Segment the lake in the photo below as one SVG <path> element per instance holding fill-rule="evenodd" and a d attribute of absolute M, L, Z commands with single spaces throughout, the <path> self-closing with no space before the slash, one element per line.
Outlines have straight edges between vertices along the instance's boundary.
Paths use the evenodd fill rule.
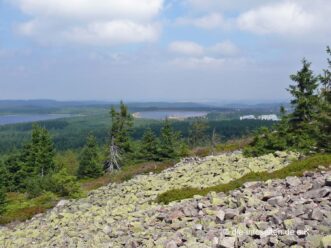
<path fill-rule="evenodd" d="M 19 115 L 0 115 L 0 125 L 14 124 L 21 123 L 37 122 L 38 121 L 52 120 L 62 118 L 70 117 L 73 115 L 67 114 L 31 114 L 25 115 L 27 114 L 22 115 L 18 114 Z"/>
<path fill-rule="evenodd" d="M 158 120 L 162 120 L 167 118 L 171 119 L 175 119 L 182 120 L 191 117 L 202 117 L 207 115 L 208 113 L 209 112 L 195 111 L 144 111 L 142 112 L 137 112 L 133 114 L 135 118 L 151 119 Z"/>

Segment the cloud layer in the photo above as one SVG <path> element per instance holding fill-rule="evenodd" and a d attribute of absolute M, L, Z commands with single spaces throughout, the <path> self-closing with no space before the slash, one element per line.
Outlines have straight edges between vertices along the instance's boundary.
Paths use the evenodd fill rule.
<path fill-rule="evenodd" d="M 161 13 L 163 6 L 163 0 L 142 0 L 138 1 L 132 0 L 92 0 L 12 0 L 25 14 L 31 17 L 31 20 L 20 24 L 17 29 L 22 34 L 36 39 L 42 42 L 70 42 L 88 44 L 101 44 L 106 45 L 141 42 L 149 42 L 157 40 L 160 32 L 160 26 L 156 20 L 157 16 Z"/>

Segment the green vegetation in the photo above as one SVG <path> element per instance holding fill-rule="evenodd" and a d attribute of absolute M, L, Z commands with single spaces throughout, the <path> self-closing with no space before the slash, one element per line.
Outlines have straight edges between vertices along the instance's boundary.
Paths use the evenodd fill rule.
<path fill-rule="evenodd" d="M 226 184 L 221 184 L 214 186 L 206 188 L 201 189 L 195 188 L 189 188 L 177 189 L 171 190 L 159 195 L 156 201 L 160 203 L 164 203 L 167 204 L 171 202 L 191 198 L 196 195 L 204 196 L 211 192 L 223 192 L 225 193 L 238 188 L 242 186 L 245 182 L 262 181 L 266 181 L 270 179 L 283 179 L 289 176 L 302 176 L 304 172 L 318 170 L 320 166 L 331 168 L 331 154 L 318 154 L 311 157 L 301 160 L 293 162 L 285 168 L 269 173 L 268 172 L 250 173 L 236 180 L 231 181 Z"/>
<path fill-rule="evenodd" d="M 1 187 L 0 189 L 0 214 L 2 214 L 4 212 L 6 203 L 6 196 L 5 192 Z"/>
<path fill-rule="evenodd" d="M 292 113 L 287 114 L 283 107 L 281 110 L 282 116 L 282 120 L 270 130 L 266 128 L 261 129 L 257 134 L 251 145 L 245 149 L 245 154 L 249 156 L 256 156 L 272 152 L 278 150 L 293 150 L 308 154 L 322 152 L 330 152 L 331 150 L 331 76 L 331 60 L 328 59 L 329 68 L 324 71 L 324 75 L 316 76 L 311 69 L 311 64 L 304 60 L 302 69 L 290 77 L 295 84 L 290 86 L 288 90 L 293 97 L 291 102 L 293 109 Z M 331 57 L 331 51 L 329 47 L 327 51 Z"/>
<path fill-rule="evenodd" d="M 142 159 L 151 161 L 155 161 L 159 160 L 158 153 L 159 142 L 156 136 L 152 130 L 153 129 L 147 128 L 142 138 L 139 152 Z"/>
<path fill-rule="evenodd" d="M 91 134 L 89 134 L 87 138 L 86 144 L 82 151 L 81 158 L 80 156 L 80 161 L 77 173 L 78 178 L 90 177 L 94 177 L 95 178 L 101 176 L 103 173 L 103 168 L 98 157 L 98 149 L 95 137 Z"/>
<path fill-rule="evenodd" d="M 53 193 L 49 192 L 45 192 L 45 193 L 36 198 L 30 199 L 26 194 L 22 193 L 7 193 L 7 203 L 4 214 L 0 216 L 0 224 L 6 224 L 15 221 L 23 221 L 32 218 L 34 215 L 45 212 L 46 210 L 51 208 L 55 206 L 59 199 L 59 197 Z"/>

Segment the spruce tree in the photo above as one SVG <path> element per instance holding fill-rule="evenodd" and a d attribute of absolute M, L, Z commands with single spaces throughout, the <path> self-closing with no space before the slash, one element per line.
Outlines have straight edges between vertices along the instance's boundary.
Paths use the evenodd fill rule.
<path fill-rule="evenodd" d="M 77 175 L 80 178 L 94 178 L 98 177 L 102 175 L 102 167 L 99 162 L 97 146 L 96 139 L 92 134 L 89 134 L 86 140 L 86 144 L 83 150 L 80 158 L 80 162 L 78 170 Z"/>
<path fill-rule="evenodd" d="M 3 174 L 4 172 L 3 178 L 4 176 L 3 186 L 7 188 L 8 191 L 12 192 L 21 190 L 25 188 L 25 181 L 27 177 L 31 176 L 26 172 L 25 168 L 25 164 L 21 161 L 20 156 L 18 152 L 14 152 L 5 160 L 4 165 Z"/>
<path fill-rule="evenodd" d="M 42 177 L 53 172 L 55 168 L 54 159 L 55 154 L 55 150 L 53 142 L 49 133 L 46 129 L 41 127 L 38 125 L 34 125 L 32 132 L 32 139 L 31 143 L 26 145 L 23 150 L 21 158 L 22 162 L 25 164 L 24 168 L 25 172 L 33 176 L 33 175 Z"/>
<path fill-rule="evenodd" d="M 179 152 L 178 148 L 180 147 L 180 133 L 173 130 L 173 129 L 169 120 L 167 119 L 166 119 L 163 126 L 161 130 L 160 141 L 160 146 L 159 153 L 161 157 L 166 159 L 179 157 L 178 156 Z"/>
<path fill-rule="evenodd" d="M 120 104 L 120 109 L 118 113 L 114 107 L 112 107 L 110 112 L 111 116 L 112 123 L 111 130 L 111 134 L 110 141 L 114 140 L 115 145 L 124 153 L 127 153 L 132 151 L 131 142 L 131 138 L 130 136 L 132 131 L 133 123 L 133 118 L 131 114 L 130 114 L 126 105 L 121 101 Z"/>
<path fill-rule="evenodd" d="M 290 85 L 289 91 L 294 98 L 290 101 L 294 109 L 290 121 L 293 125 L 294 130 L 295 129 L 305 124 L 309 124 L 313 120 L 316 115 L 316 111 L 318 100 L 318 96 L 316 93 L 318 86 L 318 77 L 316 77 L 311 69 L 311 64 L 304 59 L 302 62 L 303 66 L 301 70 L 294 74 L 290 76 L 292 80 L 297 84 L 293 85 Z"/>
<path fill-rule="evenodd" d="M 300 150 L 307 152 L 313 150 L 316 145 L 316 138 L 317 132 L 316 117 L 318 106 L 319 99 L 316 92 L 318 87 L 318 77 L 316 77 L 311 69 L 311 64 L 305 60 L 302 61 L 303 65 L 302 69 L 295 74 L 291 75 L 291 79 L 297 84 L 291 85 L 288 91 L 292 94 L 293 98 L 291 102 L 294 110 L 289 117 L 290 130 L 289 137 L 289 146 L 294 147 Z"/>
<path fill-rule="evenodd" d="M 142 138 L 140 149 L 140 155 L 144 160 L 153 161 L 159 160 L 158 155 L 158 143 L 157 138 L 152 130 L 153 129 L 148 128 L 144 133 L 143 137 Z"/>

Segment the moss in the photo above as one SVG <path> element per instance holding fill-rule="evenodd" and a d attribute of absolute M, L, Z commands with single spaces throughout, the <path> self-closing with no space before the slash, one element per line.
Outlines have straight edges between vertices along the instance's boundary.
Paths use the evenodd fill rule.
<path fill-rule="evenodd" d="M 221 184 L 214 186 L 201 189 L 193 188 L 188 188 L 176 189 L 168 191 L 159 195 L 156 200 L 158 202 L 167 204 L 171 202 L 194 197 L 196 195 L 200 195 L 204 196 L 211 192 L 223 192 L 225 193 L 238 188 L 242 186 L 245 182 L 260 181 L 266 181 L 270 179 L 283 179 L 289 176 L 302 176 L 305 171 L 312 171 L 317 170 L 319 166 L 330 167 L 331 165 L 331 154 L 318 154 L 302 160 L 295 161 L 286 167 L 276 171 L 270 173 L 266 172 L 252 172 L 238 179 L 229 182 L 225 184 Z"/>

